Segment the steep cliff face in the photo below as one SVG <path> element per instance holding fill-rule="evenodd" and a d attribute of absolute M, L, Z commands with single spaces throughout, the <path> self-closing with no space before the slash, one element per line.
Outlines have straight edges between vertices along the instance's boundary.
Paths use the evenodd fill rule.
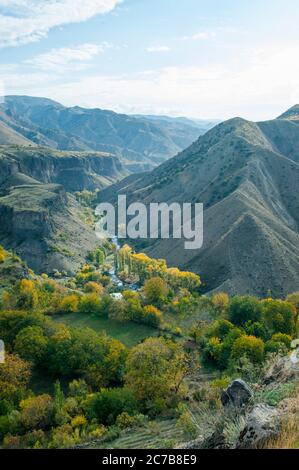
<path fill-rule="evenodd" d="M 59 185 L 34 184 L 36 185 L 22 185 L 11 188 L 6 195 L 0 198 L 0 243 L 8 249 L 13 249 L 27 262 L 30 267 L 38 273 L 45 272 L 51 274 L 55 269 L 72 273 L 84 262 L 87 252 L 93 249 L 97 243 L 94 231 L 84 223 L 84 215 L 82 209 L 72 196 L 66 193 L 63 187 Z"/>
<path fill-rule="evenodd" d="M 45 148 L 36 147 L 36 148 L 20 146 L 0 146 L 0 185 L 11 185 L 11 181 L 7 178 L 15 178 L 17 173 L 40 182 L 62 184 L 66 190 L 71 192 L 85 189 L 90 190 L 101 189 L 129 174 L 118 158 L 112 155 L 99 152 L 61 152 Z"/>
<path fill-rule="evenodd" d="M 72 273 L 84 262 L 88 251 L 94 249 L 98 242 L 92 228 L 85 223 L 86 216 L 83 209 L 69 192 L 100 189 L 121 178 L 126 172 L 118 158 L 109 155 L 96 152 L 61 152 L 48 149 L 17 146 L 1 146 L 0 151 L 0 243 L 7 249 L 12 249 L 26 261 L 30 267 L 38 273 L 45 272 L 51 274 L 55 269 Z"/>

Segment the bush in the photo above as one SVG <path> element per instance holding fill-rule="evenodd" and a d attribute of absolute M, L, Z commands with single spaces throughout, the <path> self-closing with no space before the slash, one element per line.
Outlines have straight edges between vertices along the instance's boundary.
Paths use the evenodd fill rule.
<path fill-rule="evenodd" d="M 92 281 L 91 281 L 84 285 L 84 291 L 87 293 L 93 293 L 99 295 L 99 296 L 103 294 L 104 293 L 104 289 L 102 285 L 99 283 Z"/>
<path fill-rule="evenodd" d="M 134 414 L 138 409 L 138 404 L 132 392 L 127 388 L 117 388 L 115 389 L 103 389 L 98 393 L 94 394 L 90 400 L 89 399 L 86 405 L 86 410 L 87 414 L 90 419 L 96 419 L 101 424 L 114 424 L 118 416 L 125 412 L 129 414 Z"/>
<path fill-rule="evenodd" d="M 262 314 L 262 306 L 258 299 L 254 297 L 247 296 L 241 297 L 242 296 L 237 296 L 232 299 L 229 309 L 229 319 L 233 324 L 238 326 L 242 326 L 249 321 L 256 322 L 260 321 Z"/>
<path fill-rule="evenodd" d="M 37 364 L 41 363 L 45 355 L 47 349 L 48 343 L 48 339 L 44 335 L 43 329 L 38 326 L 29 326 L 29 327 L 22 329 L 16 336 L 14 348 L 15 348 L 15 352 L 19 354 L 19 356 L 26 360 L 33 362 Z"/>
<path fill-rule="evenodd" d="M 162 321 L 162 313 L 155 307 L 151 305 L 149 305 L 144 307 L 143 312 L 143 323 L 144 323 L 155 328 L 157 328 L 161 325 Z"/>
<path fill-rule="evenodd" d="M 78 305 L 78 310 L 80 313 L 89 314 L 99 314 L 101 307 L 101 303 L 100 299 L 96 293 L 90 293 L 92 294 L 87 294 L 80 298 L 79 307 Z"/>
<path fill-rule="evenodd" d="M 231 358 L 236 361 L 245 356 L 253 363 L 262 363 L 264 356 L 264 342 L 260 339 L 253 336 L 249 336 L 243 335 L 234 342 L 232 349 Z"/>
<path fill-rule="evenodd" d="M 275 333 L 270 340 L 266 342 L 265 348 L 265 352 L 270 353 L 285 353 L 290 349 L 292 338 L 291 336 L 281 333 Z"/>
<path fill-rule="evenodd" d="M 151 304 L 156 304 L 160 303 L 167 294 L 168 293 L 168 289 L 167 285 L 164 280 L 159 277 L 153 277 L 145 281 L 144 288 L 144 292 L 147 302 Z"/>
<path fill-rule="evenodd" d="M 43 429 L 49 427 L 51 423 L 53 408 L 53 403 L 52 399 L 48 394 L 44 394 L 21 401 L 20 405 L 21 413 L 21 417 L 20 415 L 21 422 L 25 429 L 30 430 L 39 429 Z"/>
<path fill-rule="evenodd" d="M 62 299 L 59 309 L 61 312 L 62 313 L 73 313 L 77 312 L 79 303 L 79 299 L 77 295 L 73 294 L 67 296 Z"/>
<path fill-rule="evenodd" d="M 128 413 L 127 412 L 123 412 L 117 417 L 116 421 L 116 425 L 121 429 L 127 429 L 133 427 L 135 423 L 135 418 Z"/>
<path fill-rule="evenodd" d="M 293 336 L 295 332 L 296 326 L 297 311 L 294 305 L 288 302 L 280 300 L 276 300 L 268 299 L 263 302 L 263 315 L 267 326 L 269 330 L 272 334 L 279 333 L 283 333 L 288 335 Z"/>
<path fill-rule="evenodd" d="M 226 293 L 222 292 L 221 292 L 214 294 L 212 297 L 212 303 L 214 307 L 218 312 L 223 313 L 226 311 L 229 305 L 229 297 Z"/>

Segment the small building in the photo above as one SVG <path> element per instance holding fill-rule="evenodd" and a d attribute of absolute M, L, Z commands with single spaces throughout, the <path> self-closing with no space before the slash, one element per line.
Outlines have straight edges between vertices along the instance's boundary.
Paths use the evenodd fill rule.
<path fill-rule="evenodd" d="M 123 299 L 123 295 L 121 293 L 117 292 L 118 293 L 111 293 L 110 295 L 113 299 L 117 300 L 121 300 Z"/>

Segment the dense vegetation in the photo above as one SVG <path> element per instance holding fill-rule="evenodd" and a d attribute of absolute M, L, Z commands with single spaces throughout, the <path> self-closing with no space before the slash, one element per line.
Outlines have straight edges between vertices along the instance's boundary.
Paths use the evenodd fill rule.
<path fill-rule="evenodd" d="M 197 432 L 186 405 L 195 401 L 213 410 L 219 407 L 219 390 L 228 384 L 229 379 L 238 375 L 258 374 L 265 362 L 273 355 L 287 352 L 298 328 L 299 293 L 295 293 L 282 300 L 238 296 L 230 298 L 224 293 L 217 293 L 210 298 L 200 295 L 201 280 L 197 275 L 166 266 L 165 260 L 154 260 L 143 254 L 138 254 L 126 245 L 117 252 L 111 243 L 107 242 L 89 254 L 88 261 L 73 278 L 65 278 L 58 271 L 52 280 L 47 275 L 38 276 L 23 267 L 15 277 L 16 263 L 22 263 L 16 256 L 0 247 L 0 274 L 2 288 L 0 292 L 0 338 L 5 342 L 6 354 L 5 364 L 0 364 L 0 439 L 4 448 L 50 448 L 71 447 L 83 441 L 98 439 L 104 444 L 118 437 L 123 429 L 134 429 L 161 418 L 175 419 L 179 428 L 190 437 Z M 76 328 L 56 320 L 80 316 L 94 316 L 127 325 L 140 324 L 151 327 L 154 334 L 130 348 L 103 332 L 97 332 L 90 328 Z M 202 372 L 214 373 L 214 380 L 206 387 L 194 391 L 192 384 L 201 367 Z M 109 273 L 111 263 L 115 263 L 119 276 L 125 281 L 125 287 L 114 288 Z M 37 384 L 47 382 L 47 388 Z M 116 291 L 121 295 L 115 298 Z"/>

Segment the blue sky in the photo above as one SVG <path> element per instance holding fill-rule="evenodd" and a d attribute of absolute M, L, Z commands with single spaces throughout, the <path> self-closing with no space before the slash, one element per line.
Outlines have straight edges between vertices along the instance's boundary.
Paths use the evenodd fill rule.
<path fill-rule="evenodd" d="M 179 115 L 201 118 L 229 118 L 237 115 L 254 120 L 271 119 L 299 101 L 299 4 L 297 0 L 99 0 L 0 0 L 0 80 L 1 94 L 24 94 L 49 97 L 70 106 L 99 107 L 127 113 L 145 113 Z"/>

